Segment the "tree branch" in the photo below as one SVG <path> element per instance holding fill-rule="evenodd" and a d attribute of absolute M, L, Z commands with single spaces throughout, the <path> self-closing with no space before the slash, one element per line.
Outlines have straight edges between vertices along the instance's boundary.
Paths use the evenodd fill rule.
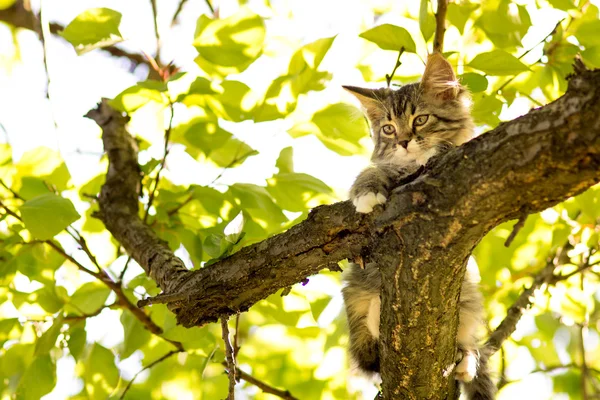
<path fill-rule="evenodd" d="M 236 369 L 237 371 L 236 362 L 234 356 L 234 351 L 231 344 L 229 335 L 228 320 L 227 318 L 221 318 L 222 338 L 224 344 L 226 357 L 226 363 L 228 372 L 229 382 L 228 395 L 227 400 L 234 400 L 236 395 L 234 395 L 236 380 Z"/>
<path fill-rule="evenodd" d="M 472 249 L 484 234 L 500 223 L 518 217 L 525 206 L 532 214 L 582 192 L 600 180 L 600 70 L 583 73 L 571 79 L 567 93 L 556 101 L 495 129 L 435 159 L 411 182 L 395 190 L 383 211 L 364 216 L 356 214 L 349 201 L 315 208 L 305 221 L 284 233 L 248 247 L 208 267 L 190 273 L 173 253 L 138 217 L 139 172 L 136 145 L 124 128 L 126 119 L 103 102 L 88 114 L 103 130 L 103 139 L 110 163 L 106 182 L 99 200 L 102 220 L 112 234 L 166 293 L 185 300 L 171 302 L 170 307 L 176 311 L 178 322 L 187 327 L 213 322 L 223 315 L 230 315 L 246 310 L 256 302 L 281 289 L 292 285 L 343 259 L 352 259 L 369 251 L 373 235 L 381 237 L 392 231 L 401 231 L 404 238 L 410 240 L 410 231 L 423 242 L 423 231 L 430 236 L 427 241 L 434 248 L 455 248 L 457 259 L 450 260 L 453 265 Z M 424 229 L 432 218 L 438 223 L 433 232 Z M 463 269 L 448 271 L 448 276 L 462 276 Z"/>
<path fill-rule="evenodd" d="M 448 2 L 450 0 L 438 0 L 438 6 L 437 11 L 435 15 L 436 23 L 436 27 L 433 46 L 433 53 L 442 53 L 443 51 L 444 37 L 446 29 L 445 24 Z"/>
<path fill-rule="evenodd" d="M 144 367 L 134 375 L 134 376 L 128 383 L 126 387 L 120 397 L 120 399 L 124 399 L 126 394 L 130 388 L 137 377 L 144 371 L 149 369 L 172 356 L 183 351 L 184 350 L 173 350 L 156 360 Z"/>
<path fill-rule="evenodd" d="M 238 368 L 236 370 L 236 375 L 241 379 L 245 381 L 258 387 L 265 393 L 271 394 L 285 400 L 298 400 L 296 397 L 292 396 L 290 392 L 286 390 L 277 389 L 258 379 Z M 224 367 L 228 368 L 227 362 L 225 360 L 221 363 Z"/>

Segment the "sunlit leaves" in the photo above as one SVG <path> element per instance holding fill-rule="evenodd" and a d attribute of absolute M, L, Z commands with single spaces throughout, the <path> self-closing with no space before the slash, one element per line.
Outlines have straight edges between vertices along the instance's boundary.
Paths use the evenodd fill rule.
<path fill-rule="evenodd" d="M 44 194 L 27 201 L 19 208 L 26 227 L 31 232 L 33 236 L 41 240 L 46 240 L 50 239 L 80 217 L 73 205 L 70 201 L 54 194 Z"/>
<path fill-rule="evenodd" d="M 485 91 L 488 86 L 488 82 L 486 77 L 482 75 L 475 73 L 466 73 L 460 76 L 460 80 L 461 84 L 467 87 L 471 93 L 475 93 Z"/>
<path fill-rule="evenodd" d="M 480 6 L 477 4 L 473 4 L 466 1 L 459 2 L 449 2 L 447 9 L 447 20 L 458 29 L 461 34 L 463 34 L 466 22 L 472 17 L 472 13 Z"/>
<path fill-rule="evenodd" d="M 21 400 L 37 400 L 51 391 L 56 384 L 57 379 L 56 370 L 56 366 L 49 355 L 43 355 L 36 357 L 26 370 L 19 383 L 16 393 L 16 399 Z"/>
<path fill-rule="evenodd" d="M 18 191 L 20 196 L 26 199 L 30 199 L 42 194 L 50 193 L 54 187 L 58 192 L 67 189 L 71 177 L 67 168 L 59 153 L 46 147 L 37 147 L 26 152 L 22 156 L 16 166 L 17 172 L 14 177 L 15 181 L 15 185 L 14 189 Z"/>
<path fill-rule="evenodd" d="M 58 317 L 55 318 L 51 327 L 45 332 L 41 336 L 36 343 L 34 355 L 39 356 L 47 355 L 53 347 L 54 347 L 59 335 L 64 322 L 64 316 L 61 312 Z"/>
<path fill-rule="evenodd" d="M 167 85 L 165 83 L 157 81 L 144 81 L 126 89 L 109 102 L 112 107 L 120 111 L 130 113 L 136 110 L 150 102 L 155 102 L 161 104 L 168 104 L 168 101 L 164 93 L 167 89 Z"/>
<path fill-rule="evenodd" d="M 80 14 L 72 21 L 68 25 L 61 34 L 64 38 L 72 44 L 79 55 L 100 47 L 110 46 L 123 40 L 119 28 L 121 20 L 121 13 L 107 8 L 96 8 L 90 9 Z"/>
<path fill-rule="evenodd" d="M 268 231 L 276 230 L 283 223 L 287 221 L 287 219 L 278 206 L 273 201 L 270 195 L 266 189 L 257 185 L 237 183 L 230 187 L 229 191 L 235 200 L 238 206 L 250 214 L 253 220 L 257 223 L 264 229 Z"/>
<path fill-rule="evenodd" d="M 79 288 L 71 297 L 70 301 L 67 305 L 65 309 L 77 315 L 92 314 L 96 312 L 103 306 L 111 291 L 107 286 L 95 281 L 86 283 Z"/>
<path fill-rule="evenodd" d="M 93 398 L 108 398 L 116 387 L 119 381 L 119 372 L 115 364 L 115 358 L 112 352 L 108 349 L 96 343 L 91 346 L 89 354 L 84 362 L 85 368 L 83 372 L 83 376 L 85 383 L 85 388 L 89 396 Z"/>
<path fill-rule="evenodd" d="M 435 18 L 429 11 L 429 0 L 421 0 L 420 6 L 419 17 L 419 26 L 422 34 L 425 41 L 429 40 L 435 31 Z"/>
<path fill-rule="evenodd" d="M 149 339 L 150 341 L 151 334 L 139 320 L 129 311 L 123 311 L 120 320 L 123 326 L 124 340 L 121 346 L 120 357 L 124 359 L 130 356 L 135 351 L 142 347 Z"/>
<path fill-rule="evenodd" d="M 203 15 L 198 21 L 195 37 L 193 44 L 200 55 L 195 61 L 209 72 L 214 72 L 224 75 L 243 71 L 261 54 L 265 35 L 265 29 L 263 19 L 252 13 L 248 9 L 244 8 L 235 14 L 226 18 L 212 20 Z"/>
<path fill-rule="evenodd" d="M 319 91 L 325 88 L 324 84 L 332 76 L 327 72 L 317 70 L 323 59 L 333 43 L 335 37 L 330 37 L 317 40 L 302 47 L 295 52 L 290 61 L 287 74 L 276 78 L 268 89 L 261 104 L 254 113 L 254 118 L 256 122 L 268 121 L 283 117 L 295 110 L 298 96 L 313 91 Z"/>
<path fill-rule="evenodd" d="M 299 173 L 278 173 L 268 180 L 267 190 L 281 207 L 287 210 L 294 211 L 305 211 L 307 208 L 307 202 L 317 194 L 328 194 L 332 192 L 328 186 L 318 179 L 307 174 Z"/>
<path fill-rule="evenodd" d="M 476 22 L 476 26 L 483 30 L 488 38 L 499 48 L 512 49 L 521 45 L 521 41 L 531 25 L 531 20 L 528 12 L 525 6 L 515 4 L 508 0 L 500 0 L 499 2 L 495 1 L 483 2 L 484 8 L 480 17 Z"/>
<path fill-rule="evenodd" d="M 530 69 L 515 57 L 508 53 L 502 50 L 494 50 L 489 52 L 479 54 L 469 62 L 469 66 L 484 72 L 489 75 L 515 75 L 521 72 L 527 71 Z"/>
<path fill-rule="evenodd" d="M 387 50 L 399 51 L 402 47 L 406 52 L 416 52 L 416 46 L 409 32 L 404 28 L 390 24 L 383 24 L 362 33 L 359 36 L 374 43 L 382 49 Z"/>
<path fill-rule="evenodd" d="M 360 111 L 353 107 L 346 104 L 339 103 L 330 105 L 314 114 L 311 122 L 299 123 L 287 132 L 293 137 L 299 137 L 309 134 L 313 134 L 328 148 L 344 156 L 349 156 L 364 152 L 363 147 L 358 143 L 361 139 L 367 136 L 368 130 L 366 123 L 361 116 Z"/>

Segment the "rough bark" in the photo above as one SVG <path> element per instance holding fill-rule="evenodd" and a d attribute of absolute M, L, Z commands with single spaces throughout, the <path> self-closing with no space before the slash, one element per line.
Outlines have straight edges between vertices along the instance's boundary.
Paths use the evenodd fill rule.
<path fill-rule="evenodd" d="M 344 258 L 377 257 L 384 278 L 382 314 L 382 369 L 384 396 L 391 399 L 404 398 L 454 399 L 455 383 L 444 372 L 454 359 L 458 296 L 466 258 L 482 237 L 498 223 L 547 208 L 583 191 L 600 180 L 600 71 L 582 73 L 570 80 L 568 92 L 556 101 L 495 129 L 435 159 L 420 173 L 394 191 L 384 209 L 367 216 L 357 215 L 349 202 L 319 207 L 312 211 L 307 220 L 284 233 L 243 249 L 226 259 L 195 272 L 185 272 L 183 265 L 137 217 L 137 190 L 128 192 L 123 186 L 140 187 L 135 147 L 125 131 L 123 118 L 102 104 L 97 115 L 91 115 L 103 129 L 110 163 L 107 182 L 100 198 L 102 218 L 107 227 L 166 293 L 180 323 L 187 327 L 204 324 L 247 309 L 256 302 L 279 290 L 301 281 Z"/>

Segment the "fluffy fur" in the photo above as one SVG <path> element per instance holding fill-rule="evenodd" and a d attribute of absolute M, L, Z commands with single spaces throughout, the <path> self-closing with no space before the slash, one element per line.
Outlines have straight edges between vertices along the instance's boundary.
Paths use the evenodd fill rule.
<path fill-rule="evenodd" d="M 357 178 L 350 191 L 350 197 L 358 212 L 370 213 L 376 205 L 385 203 L 390 191 L 398 180 L 422 166 L 433 156 L 443 151 L 466 142 L 472 137 L 474 127 L 470 113 L 470 97 L 468 92 L 459 84 L 449 63 L 441 55 L 435 54 L 429 57 L 421 82 L 404 86 L 396 90 L 344 87 L 359 99 L 370 122 L 372 135 L 375 146 L 372 158 L 372 166 L 363 171 Z M 377 265 L 367 264 L 364 269 L 352 263 L 343 276 L 345 283 L 343 294 L 348 319 L 350 336 L 350 352 L 353 360 L 362 371 L 369 373 L 378 373 L 380 368 L 378 346 L 379 333 L 381 277 Z M 495 398 L 495 389 L 487 368 L 487 355 L 479 352 L 478 333 L 483 326 L 482 298 L 477 286 L 477 274 L 467 270 L 462 286 L 459 304 L 459 324 L 457 336 L 459 358 L 454 372 L 456 379 L 463 382 L 464 391 L 470 400 L 490 400 Z"/>

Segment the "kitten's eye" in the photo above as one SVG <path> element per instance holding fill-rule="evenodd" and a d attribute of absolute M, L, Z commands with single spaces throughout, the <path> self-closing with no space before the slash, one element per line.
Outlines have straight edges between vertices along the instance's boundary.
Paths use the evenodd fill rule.
<path fill-rule="evenodd" d="M 394 134 L 396 130 L 394 126 L 390 124 L 386 124 L 388 125 L 384 125 L 382 128 L 383 133 L 389 135 Z"/>
<path fill-rule="evenodd" d="M 413 120 L 413 126 L 420 126 L 424 125 L 427 121 L 429 116 L 427 115 L 420 115 Z"/>

